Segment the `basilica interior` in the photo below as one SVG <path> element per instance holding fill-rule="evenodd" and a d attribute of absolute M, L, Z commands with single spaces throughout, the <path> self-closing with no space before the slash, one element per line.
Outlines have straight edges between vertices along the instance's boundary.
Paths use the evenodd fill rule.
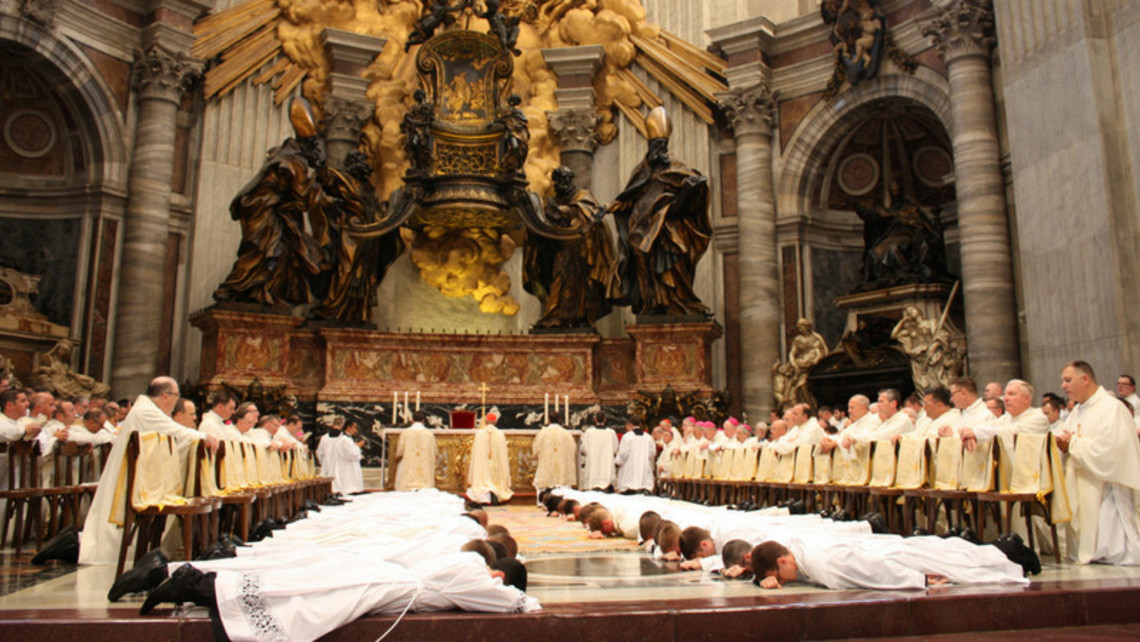
<path fill-rule="evenodd" d="M 979 383 L 1025 379 L 1040 393 L 1061 391 L 1061 368 L 1076 359 L 1092 365 L 1104 386 L 1140 367 L 1140 227 L 1140 67 L 1140 0 L 502 0 L 0 0 L 0 376 L 68 398 L 135 399 L 155 376 L 170 375 L 193 400 L 223 389 L 299 416 L 318 437 L 338 415 L 362 426 L 364 477 L 369 488 L 391 488 L 393 439 L 421 407 L 433 428 L 460 427 L 462 417 L 495 411 L 509 437 L 514 485 L 533 483 L 532 433 L 552 420 L 583 430 L 599 412 L 617 422 L 690 415 L 719 422 L 731 416 L 756 425 L 793 402 L 844 408 L 851 396 L 893 387 L 905 396 L 970 376 Z M 855 621 L 847 607 L 863 599 L 916 625 L 889 627 L 771 623 L 795 637 L 905 636 L 1041 628 L 1030 616 L 1004 627 L 988 601 L 1036 613 L 1079 599 L 1083 615 L 1047 623 L 1126 637 L 1137 633 L 1085 591 L 1103 591 L 1126 610 L 1140 598 L 1127 571 L 1049 566 L 1033 605 L 1014 590 L 983 594 L 965 587 L 935 597 L 959 612 L 990 608 L 974 628 L 939 621 L 938 608 L 874 594 L 797 591 L 764 606 Z M 551 614 L 591 616 L 599 627 L 627 616 L 610 602 L 626 602 L 647 621 L 666 608 L 673 638 L 698 634 L 718 607 L 752 609 L 758 599 L 727 583 L 656 577 L 621 552 L 604 551 L 596 563 L 556 561 L 532 571 Z M 97 568 L 66 576 L 55 568 L 31 581 L 1 578 L 0 613 L 52 608 L 78 628 L 122 616 L 82 588 L 108 580 Z M 439 488 L 461 492 L 470 446 L 457 437 L 443 446 Z M 445 618 L 416 620 L 403 635 L 473 635 Z M 200 612 L 177 620 L 178 633 L 205 631 Z M 520 623 L 498 616 L 483 626 L 524 633 Z M 38 636 L 33 616 L 12 626 Z M 345 637 L 379 633 L 361 624 Z"/>

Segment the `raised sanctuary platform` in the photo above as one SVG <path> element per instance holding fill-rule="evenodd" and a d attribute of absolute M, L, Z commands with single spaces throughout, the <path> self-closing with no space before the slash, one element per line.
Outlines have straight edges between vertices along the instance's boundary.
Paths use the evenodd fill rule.
<path fill-rule="evenodd" d="M 582 526 L 544 517 L 538 508 L 519 503 L 488 509 L 492 523 L 507 523 L 515 534 L 565 531 L 559 553 L 530 553 L 536 542 L 520 536 L 520 552 L 527 556 L 530 569 L 529 593 L 542 601 L 541 613 L 502 615 L 461 613 L 409 614 L 400 621 L 387 640 L 507 640 L 562 639 L 653 640 L 823 639 L 939 636 L 948 640 L 1002 639 L 1135 639 L 1140 633 L 1140 569 L 1122 567 L 1057 565 L 1043 559 L 1044 570 L 1027 588 L 994 586 L 940 587 L 919 591 L 833 591 L 794 584 L 778 590 L 761 590 L 748 582 L 711 580 L 697 572 L 683 572 L 651 562 L 638 550 L 597 550 L 598 540 L 588 540 Z M 211 640 L 210 622 L 204 609 L 174 610 L 159 608 L 149 617 L 138 616 L 139 596 L 117 605 L 105 602 L 113 568 L 63 566 L 31 567 L 29 554 L 15 560 L 9 550 L 3 557 L 0 603 L 0 636 L 4 639 L 154 639 Z M 375 640 L 395 622 L 395 617 L 364 617 L 323 638 L 330 641 Z"/>

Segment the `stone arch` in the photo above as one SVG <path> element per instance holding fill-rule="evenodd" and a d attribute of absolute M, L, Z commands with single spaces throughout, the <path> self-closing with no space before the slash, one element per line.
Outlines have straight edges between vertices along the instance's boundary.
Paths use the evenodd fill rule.
<path fill-rule="evenodd" d="M 9 41 L 20 45 L 40 55 L 66 78 L 71 87 L 61 88 L 72 92 L 82 103 L 81 115 L 89 120 L 85 123 L 97 137 L 92 149 L 91 168 L 87 174 L 92 183 L 105 185 L 125 185 L 127 162 L 127 138 L 123 130 L 123 116 L 107 84 L 88 58 L 74 45 L 45 31 L 33 22 L 10 16 L 0 15 L 0 41 Z"/>
<path fill-rule="evenodd" d="M 878 81 L 857 86 L 830 101 L 821 101 L 812 108 L 789 140 L 783 155 L 782 165 L 777 185 L 777 211 L 779 216 L 804 215 L 811 209 L 811 190 L 826 167 L 830 155 L 850 127 L 861 118 L 865 107 L 882 99 L 904 99 L 926 107 L 936 116 L 948 132 L 952 131 L 950 98 L 948 84 L 942 75 L 929 68 L 923 67 L 914 75 L 899 75 L 881 76 Z"/>

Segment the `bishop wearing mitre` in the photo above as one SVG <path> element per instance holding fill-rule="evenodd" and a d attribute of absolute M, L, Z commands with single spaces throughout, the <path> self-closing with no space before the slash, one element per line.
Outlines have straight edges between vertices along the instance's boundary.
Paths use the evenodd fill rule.
<path fill-rule="evenodd" d="M 484 418 L 482 426 L 476 431 L 472 445 L 466 495 L 470 500 L 483 504 L 495 505 L 509 500 L 512 496 L 510 485 L 510 476 L 508 451 L 505 437 L 496 426 L 498 416 L 494 413 L 488 413 Z"/>

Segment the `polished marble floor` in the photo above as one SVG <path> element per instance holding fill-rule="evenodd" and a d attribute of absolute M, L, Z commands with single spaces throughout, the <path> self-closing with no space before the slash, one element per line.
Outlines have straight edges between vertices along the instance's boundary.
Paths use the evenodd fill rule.
<path fill-rule="evenodd" d="M 833 591 L 796 583 L 779 590 L 762 590 L 746 581 L 724 581 L 697 571 L 680 572 L 675 565 L 654 563 L 638 551 L 574 550 L 573 543 L 560 552 L 529 552 L 522 548 L 529 570 L 529 593 L 543 603 L 543 613 L 524 616 L 451 614 L 410 616 L 400 626 L 407 639 L 447 637 L 477 638 L 478 629 L 463 628 L 475 622 L 522 634 L 548 629 L 564 635 L 568 620 L 611 628 L 612 638 L 624 630 L 642 640 L 652 630 L 665 639 L 691 639 L 691 634 L 709 629 L 745 637 L 758 625 L 775 637 L 816 638 L 854 637 L 862 635 L 905 637 L 947 633 L 946 640 L 965 640 L 965 631 L 985 631 L 993 635 L 1005 628 L 1024 630 L 1001 634 L 1009 639 L 1026 639 L 1028 630 L 1049 627 L 1048 639 L 1136 639 L 1140 626 L 1140 568 L 1061 565 L 1043 560 L 1044 571 L 1027 587 L 992 586 L 940 587 L 916 591 Z M 203 609 L 155 611 L 158 617 L 142 618 L 135 611 L 143 596 L 129 596 L 117 604 L 108 603 L 105 596 L 115 570 L 111 567 L 79 567 L 53 562 L 44 568 L 30 565 L 30 551 L 17 558 L 11 551 L 0 551 L 0 630 L 36 635 L 46 626 L 95 626 L 94 631 L 113 631 L 122 626 L 165 626 L 164 633 L 182 635 L 208 625 Z M 388 618 L 365 618 L 337 632 L 337 639 L 374 639 L 375 628 L 389 622 Z M 515 512 L 513 528 L 521 531 L 532 518 L 534 529 L 562 528 L 535 511 L 525 512 L 519 524 L 519 506 L 490 510 L 493 523 L 499 510 Z M 588 542 L 581 525 L 566 523 L 567 533 Z M 1072 636 L 1054 635 L 1058 627 L 1073 627 Z M 88 630 L 74 629 L 78 637 Z"/>

